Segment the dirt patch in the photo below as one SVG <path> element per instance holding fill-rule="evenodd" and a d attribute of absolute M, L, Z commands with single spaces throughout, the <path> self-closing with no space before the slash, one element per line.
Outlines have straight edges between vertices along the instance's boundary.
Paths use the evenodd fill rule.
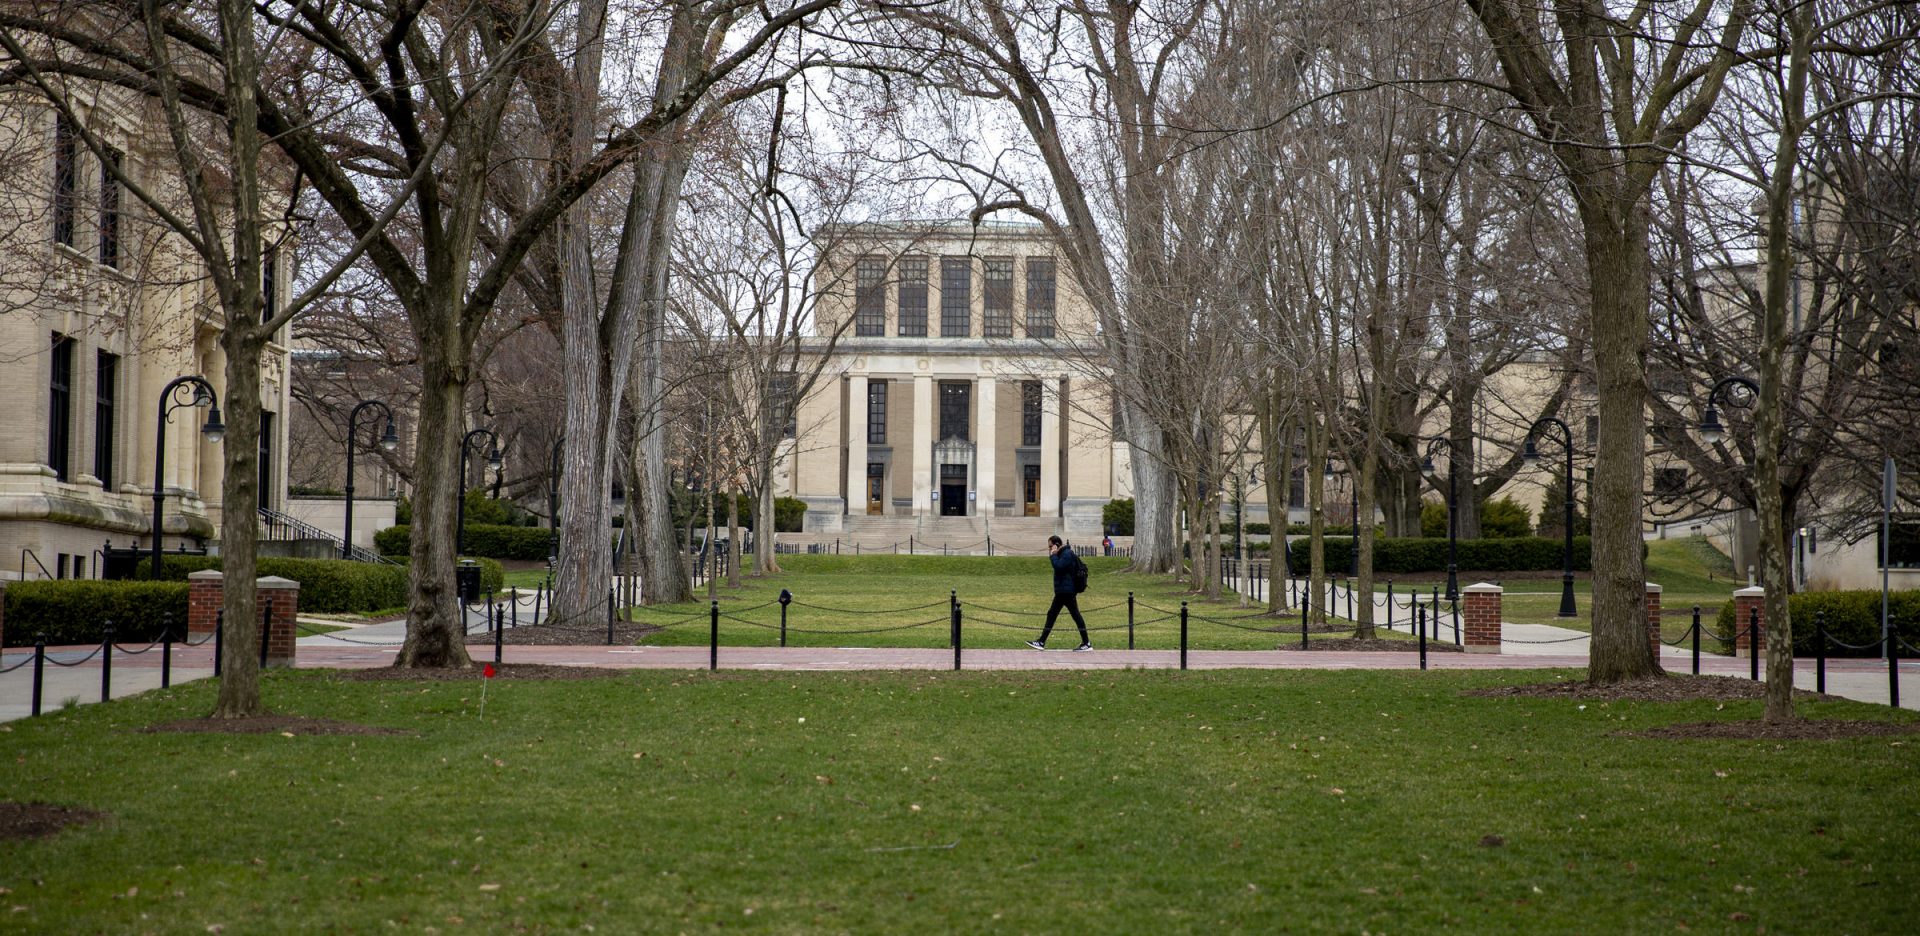
<path fill-rule="evenodd" d="M 610 645 L 604 623 L 596 628 L 582 628 L 545 625 L 526 625 L 503 629 L 500 634 L 502 645 L 575 646 L 631 646 L 647 636 L 662 630 L 658 625 L 616 621 L 613 631 L 613 639 Z M 495 642 L 493 633 L 483 630 L 468 634 L 467 643 L 469 647 L 490 646 Z"/>
<path fill-rule="evenodd" d="M 1772 723 L 1756 720 L 1691 723 L 1659 727 L 1637 732 L 1620 732 L 1617 736 L 1665 739 L 1815 740 L 1826 740 L 1867 737 L 1886 737 L 1920 734 L 1920 722 L 1892 722 L 1834 719 L 1799 719 L 1790 722 Z"/>
<path fill-rule="evenodd" d="M 1378 639 L 1331 638 L 1327 639 L 1310 640 L 1304 649 L 1297 641 L 1280 644 L 1277 649 L 1283 650 L 1392 652 L 1417 653 L 1419 648 L 1417 641 Z M 1450 643 L 1430 641 L 1426 644 L 1428 653 L 1454 653 L 1463 652 L 1462 648 Z"/>
<path fill-rule="evenodd" d="M 1475 697 L 1558 698 L 1588 701 L 1648 701 L 1652 702 L 1754 700 L 1765 699 L 1765 683 L 1741 678 L 1722 676 L 1698 676 L 1674 674 L 1596 687 L 1581 679 L 1467 690 L 1461 695 Z M 1795 690 L 1796 697 L 1808 699 L 1832 698 L 1806 690 Z"/>
<path fill-rule="evenodd" d="M 0 841 L 7 841 L 50 837 L 67 826 L 87 824 L 105 819 L 105 814 L 84 808 L 37 803 L 26 803 L 0 801 Z"/>
<path fill-rule="evenodd" d="M 343 669 L 331 671 L 334 677 L 344 681 L 365 681 L 452 682 L 481 680 L 486 662 L 476 657 L 471 669 L 423 669 L 380 667 L 368 669 Z M 496 678 L 515 680 L 574 680 L 616 677 L 625 674 L 624 669 L 525 663 L 503 663 L 495 666 Z"/>
<path fill-rule="evenodd" d="M 287 715 L 263 715 L 236 719 L 201 718 L 183 719 L 152 725 L 139 730 L 145 733 L 290 734 L 297 736 L 314 735 L 409 735 L 413 733 L 404 730 L 317 718 Z"/>

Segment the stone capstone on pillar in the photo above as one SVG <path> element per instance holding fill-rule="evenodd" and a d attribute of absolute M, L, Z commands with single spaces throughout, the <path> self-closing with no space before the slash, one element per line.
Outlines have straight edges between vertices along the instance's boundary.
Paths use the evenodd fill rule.
<path fill-rule="evenodd" d="M 1661 597 L 1664 587 L 1648 581 L 1645 585 L 1645 597 L 1646 609 L 1645 620 L 1650 648 L 1657 660 L 1660 654 L 1662 643 L 1662 620 Z"/>
<path fill-rule="evenodd" d="M 1733 591 L 1735 617 L 1734 630 L 1735 656 L 1748 656 L 1758 639 L 1763 639 L 1766 625 L 1765 590 L 1759 586 L 1750 586 Z"/>
<path fill-rule="evenodd" d="M 1467 653 L 1500 653 L 1502 604 L 1503 588 L 1494 584 L 1482 582 L 1462 588 L 1462 614 L 1463 646 Z"/>

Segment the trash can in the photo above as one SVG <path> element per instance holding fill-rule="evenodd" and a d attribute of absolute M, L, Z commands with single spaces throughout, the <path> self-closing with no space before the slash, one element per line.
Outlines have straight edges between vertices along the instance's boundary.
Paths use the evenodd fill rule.
<path fill-rule="evenodd" d="M 469 559 L 460 561 L 456 569 L 456 590 L 462 604 L 475 604 L 481 599 L 481 570 L 477 562 Z"/>

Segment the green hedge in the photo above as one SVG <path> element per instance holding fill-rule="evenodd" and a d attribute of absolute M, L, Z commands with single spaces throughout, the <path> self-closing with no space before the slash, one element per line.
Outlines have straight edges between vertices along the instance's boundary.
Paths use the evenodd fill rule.
<path fill-rule="evenodd" d="M 116 644 L 142 644 L 160 637 L 164 626 L 171 625 L 177 639 L 185 630 L 189 586 L 181 582 L 57 580 L 9 583 L 5 591 L 5 640 L 8 647 L 32 646 L 38 634 L 44 632 L 50 645 L 90 644 L 102 641 L 105 622 L 112 621 Z"/>
<path fill-rule="evenodd" d="M 302 612 L 323 613 L 363 613 L 405 606 L 408 595 L 408 570 L 406 565 L 386 565 L 355 561 L 283 558 L 268 557 L 257 560 L 257 575 L 287 578 L 301 585 L 299 607 Z M 169 555 L 163 557 L 163 580 L 184 581 L 190 572 L 222 568 L 220 557 Z M 500 590 L 505 572 L 497 561 L 481 558 L 482 590 Z M 148 567 L 142 566 L 138 576 L 146 577 Z"/>
<path fill-rule="evenodd" d="M 1880 653 L 1880 593 L 1876 591 L 1821 591 L 1789 595 L 1789 613 L 1794 634 L 1794 654 L 1798 657 L 1815 657 L 1815 615 L 1819 614 L 1825 631 L 1834 640 L 1853 645 L 1873 644 L 1865 649 L 1842 648 L 1829 641 L 1826 652 L 1829 657 L 1878 657 Z M 1891 592 L 1888 597 L 1889 618 L 1896 634 L 1909 645 L 1920 646 L 1920 590 Z M 1730 599 L 1723 604 L 1714 623 L 1714 631 L 1722 640 L 1731 641 L 1735 632 L 1734 602 Z M 1912 656 L 1911 651 L 1902 648 L 1902 656 Z"/>
<path fill-rule="evenodd" d="M 547 528 L 468 523 L 464 539 L 464 555 L 500 559 L 542 561 L 548 559 L 553 537 Z M 410 526 L 397 525 L 377 532 L 374 538 L 376 548 L 383 556 L 402 556 L 410 554 Z"/>
<path fill-rule="evenodd" d="M 1103 508 L 1102 515 L 1103 530 L 1111 531 L 1116 535 L 1130 536 L 1135 535 L 1136 515 L 1134 498 L 1111 499 Z"/>
<path fill-rule="evenodd" d="M 1524 538 L 1463 540 L 1458 541 L 1458 569 L 1483 572 L 1549 571 L 1562 569 L 1562 539 Z M 1443 572 L 1447 569 L 1448 542 L 1442 538 L 1398 538 L 1376 539 L 1374 546 L 1374 572 L 1379 575 Z M 1343 570 L 1349 568 L 1353 539 L 1329 537 L 1324 539 L 1326 568 Z M 1573 565 L 1576 570 L 1589 570 L 1591 566 L 1591 540 L 1585 537 L 1575 537 L 1573 544 Z M 1310 560 L 1310 540 L 1296 538 L 1288 547 L 1293 568 L 1306 569 Z"/>
<path fill-rule="evenodd" d="M 791 497 L 780 497 L 775 500 L 774 508 L 776 532 L 784 532 L 797 533 L 802 531 L 804 517 L 807 507 L 806 502 L 800 499 Z"/>

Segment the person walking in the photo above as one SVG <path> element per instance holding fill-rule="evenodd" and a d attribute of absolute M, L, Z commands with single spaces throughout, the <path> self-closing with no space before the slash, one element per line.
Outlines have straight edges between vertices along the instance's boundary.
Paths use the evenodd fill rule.
<path fill-rule="evenodd" d="M 1054 595 L 1040 639 L 1027 642 L 1028 646 L 1038 650 L 1045 650 L 1047 640 L 1063 607 L 1067 609 L 1079 631 L 1081 642 L 1074 651 L 1086 651 L 1091 649 L 1087 627 L 1077 603 L 1077 595 L 1086 588 L 1087 568 L 1071 548 L 1065 546 L 1058 535 L 1049 536 L 1048 550 L 1053 571 Z"/>

